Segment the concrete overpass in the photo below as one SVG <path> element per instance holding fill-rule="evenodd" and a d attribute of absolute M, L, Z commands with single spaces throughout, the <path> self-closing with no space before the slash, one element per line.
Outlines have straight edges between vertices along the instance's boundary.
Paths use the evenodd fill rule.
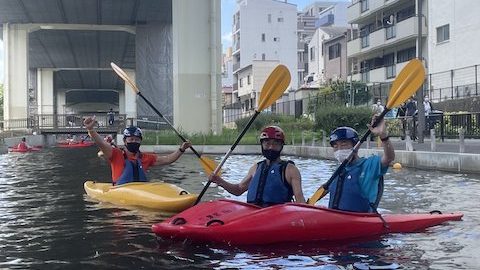
<path fill-rule="evenodd" d="M 136 98 L 135 94 L 111 69 L 109 63 L 113 62 L 123 68 L 136 83 L 142 92 L 177 128 L 186 132 L 212 132 L 217 133 L 221 131 L 220 65 L 221 54 L 220 33 L 220 0 L 23 0 L 0 0 L 0 20 L 4 45 L 4 107 L 5 129 L 11 120 L 26 119 L 45 114 L 74 114 L 103 113 L 112 108 L 119 114 L 125 114 L 127 118 L 156 115 L 142 100 Z"/>

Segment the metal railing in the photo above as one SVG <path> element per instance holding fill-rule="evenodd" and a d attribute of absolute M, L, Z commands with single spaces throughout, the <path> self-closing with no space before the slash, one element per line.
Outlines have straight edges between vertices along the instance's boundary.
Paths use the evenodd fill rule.
<path fill-rule="evenodd" d="M 28 118 L 4 120 L 1 127 L 1 131 L 29 130 L 39 132 L 55 132 L 84 130 L 83 121 L 84 118 L 91 115 L 77 114 L 36 114 Z M 105 129 L 112 130 L 118 130 L 124 128 L 126 125 L 126 114 L 115 114 L 113 118 L 113 122 L 109 123 L 109 115 L 105 113 L 103 114 L 96 114 L 96 118 L 99 130 Z"/>
<path fill-rule="evenodd" d="M 480 94 L 479 83 L 478 79 L 480 72 L 478 65 L 468 67 L 429 74 L 428 77 L 429 85 L 428 94 L 431 100 L 436 102 L 479 95 Z"/>

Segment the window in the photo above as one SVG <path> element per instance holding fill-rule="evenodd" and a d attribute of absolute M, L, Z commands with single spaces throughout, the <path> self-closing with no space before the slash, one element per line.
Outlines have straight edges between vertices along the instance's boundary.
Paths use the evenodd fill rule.
<path fill-rule="evenodd" d="M 394 53 L 391 53 L 383 56 L 383 61 L 384 65 L 386 68 L 386 77 L 387 79 L 395 77 L 396 73 L 396 68 L 394 58 Z"/>
<path fill-rule="evenodd" d="M 278 22 L 283 22 L 284 20 L 284 18 L 282 17 L 280 17 L 278 18 L 277 19 Z"/>
<path fill-rule="evenodd" d="M 329 60 L 337 58 L 341 56 L 341 44 L 339 43 L 332 45 L 328 47 Z"/>
<path fill-rule="evenodd" d="M 280 41 L 280 38 L 279 37 L 275 37 L 274 36 L 273 41 L 278 42 Z"/>
<path fill-rule="evenodd" d="M 415 47 L 411 47 L 397 52 L 397 63 L 405 62 L 415 58 L 416 53 L 416 49 Z"/>
<path fill-rule="evenodd" d="M 369 37 L 368 35 L 361 38 L 361 48 L 365 48 L 369 46 Z"/>
<path fill-rule="evenodd" d="M 386 69 L 386 77 L 387 79 L 394 78 L 396 75 L 396 66 L 394 65 L 390 66 L 387 66 Z"/>
<path fill-rule="evenodd" d="M 449 39 L 449 24 L 444 25 L 439 27 L 437 27 L 437 43 L 438 43 L 450 40 Z"/>
<path fill-rule="evenodd" d="M 396 28 L 393 24 L 392 26 L 390 26 L 386 28 L 385 29 L 386 36 L 386 40 L 391 39 L 396 37 Z"/>
<path fill-rule="evenodd" d="M 240 87 L 243 87 L 243 78 L 240 78 L 239 83 Z"/>
<path fill-rule="evenodd" d="M 361 12 L 365 12 L 365 11 L 369 10 L 369 4 L 368 0 L 360 0 L 361 10 Z"/>
<path fill-rule="evenodd" d="M 266 36 L 265 38 L 265 33 L 262 33 L 261 38 L 262 42 L 265 42 Z"/>
<path fill-rule="evenodd" d="M 405 8 L 399 11 L 398 10 L 397 17 L 397 22 L 400 22 L 414 16 L 415 14 L 415 7 L 414 5 Z"/>
<path fill-rule="evenodd" d="M 270 14 L 267 15 L 268 18 L 267 19 L 268 23 L 272 23 L 271 22 L 272 15 Z"/>
<path fill-rule="evenodd" d="M 251 78 L 249 74 L 247 77 L 247 84 L 250 85 L 251 83 Z"/>
<path fill-rule="evenodd" d="M 265 61 L 266 59 L 266 57 L 265 53 L 262 53 L 262 61 Z"/>
<path fill-rule="evenodd" d="M 311 47 L 310 50 L 310 54 L 309 52 L 310 56 L 310 61 L 314 61 L 315 59 L 315 47 Z"/>

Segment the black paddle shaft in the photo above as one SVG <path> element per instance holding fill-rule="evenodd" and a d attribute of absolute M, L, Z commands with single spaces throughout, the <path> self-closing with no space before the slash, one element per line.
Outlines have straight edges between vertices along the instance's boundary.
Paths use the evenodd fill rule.
<path fill-rule="evenodd" d="M 251 118 L 245 127 L 239 135 L 234 143 L 231 147 L 230 150 L 225 156 L 222 161 L 218 166 L 220 168 L 226 160 L 232 151 L 233 151 L 247 131 L 260 112 L 256 110 L 254 114 Z M 195 201 L 194 205 L 198 204 L 203 196 L 210 185 L 212 180 L 208 180 L 208 181 L 197 198 L 196 203 Z"/>
<path fill-rule="evenodd" d="M 330 185 L 337 176 L 342 172 L 345 167 L 351 160 L 354 155 L 359 149 L 362 143 L 367 140 L 368 136 L 371 134 L 371 130 L 369 128 L 368 130 L 354 147 L 351 153 L 350 154 L 341 164 L 336 170 L 327 182 L 322 185 L 323 189 L 327 191 Z M 384 117 L 390 110 L 391 109 L 386 108 L 381 114 L 377 116 L 371 128 L 375 128 L 382 121 Z"/>
<path fill-rule="evenodd" d="M 136 93 L 149 105 L 151 109 L 152 109 L 162 118 L 170 125 L 176 134 L 177 135 L 178 135 L 183 142 L 187 142 L 187 141 L 173 126 L 155 107 L 150 101 L 145 98 L 141 92 Z M 194 146 L 190 146 L 190 148 L 195 155 L 199 158 L 201 158 L 201 155 L 192 147 Z"/>

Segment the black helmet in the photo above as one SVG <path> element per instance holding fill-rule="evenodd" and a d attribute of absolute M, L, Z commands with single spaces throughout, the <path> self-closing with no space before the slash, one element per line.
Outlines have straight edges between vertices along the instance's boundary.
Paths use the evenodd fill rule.
<path fill-rule="evenodd" d="M 135 126 L 131 126 L 123 130 L 124 139 L 126 139 L 128 137 L 135 136 L 140 138 L 141 140 L 142 138 L 142 133 L 141 129 Z"/>
<path fill-rule="evenodd" d="M 336 141 L 343 140 L 350 140 L 352 141 L 354 145 L 359 141 L 359 137 L 357 132 L 355 129 L 348 127 L 339 127 L 335 129 L 335 130 L 331 132 L 330 137 L 330 143 L 332 148 Z"/>

